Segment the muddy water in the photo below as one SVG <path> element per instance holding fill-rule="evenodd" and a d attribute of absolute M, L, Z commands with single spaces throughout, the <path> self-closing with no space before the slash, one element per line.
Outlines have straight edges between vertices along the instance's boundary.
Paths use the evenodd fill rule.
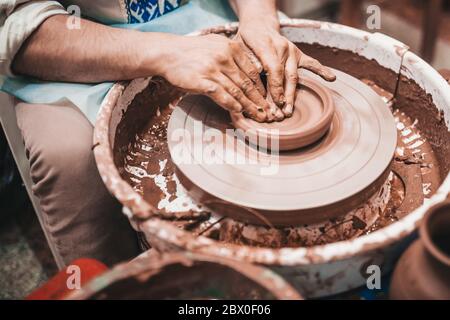
<path fill-rule="evenodd" d="M 142 194 L 145 200 L 160 210 L 161 217 L 171 221 L 181 228 L 219 240 L 232 243 L 269 247 L 289 247 L 310 246 L 350 239 L 375 231 L 399 219 L 419 206 L 436 191 L 439 185 L 439 169 L 436 158 L 430 144 L 421 134 L 417 126 L 418 121 L 395 109 L 393 113 L 397 124 L 398 144 L 389 178 L 378 192 L 365 204 L 338 218 L 317 224 L 285 228 L 273 228 L 250 225 L 223 217 L 194 202 L 188 195 L 177 179 L 174 166 L 170 159 L 167 143 L 167 126 L 173 106 L 169 105 L 150 119 L 145 127 L 129 143 L 125 155 L 122 175 L 135 190 Z M 390 107 L 392 98 L 379 88 L 373 87 Z"/>

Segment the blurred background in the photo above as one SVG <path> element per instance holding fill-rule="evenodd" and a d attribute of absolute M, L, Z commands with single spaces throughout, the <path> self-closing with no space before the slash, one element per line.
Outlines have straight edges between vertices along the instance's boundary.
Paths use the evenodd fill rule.
<path fill-rule="evenodd" d="M 336 22 L 372 32 L 382 32 L 408 45 L 413 51 L 431 64 L 437 69 L 450 68 L 450 0 L 398 0 L 394 1 L 382 0 L 375 1 L 351 0 L 278 0 L 279 9 L 292 18 L 302 18 Z M 43 234 L 23 186 L 2 130 L 0 130 L 0 298 L 22 298 L 44 282 L 55 273 L 56 269 Z M 369 9 L 374 5 L 378 6 L 380 22 L 379 29 L 369 29 L 367 21 L 373 13 Z"/>
<path fill-rule="evenodd" d="M 289 16 L 293 18 L 304 18 L 336 22 L 372 32 L 380 32 L 388 35 L 408 45 L 412 51 L 420 56 L 437 69 L 450 68 L 450 0 L 380 0 L 376 1 L 354 0 L 278 0 L 279 8 Z M 380 7 L 380 29 L 368 29 L 367 22 L 373 12 L 369 8 L 374 5 Z"/>

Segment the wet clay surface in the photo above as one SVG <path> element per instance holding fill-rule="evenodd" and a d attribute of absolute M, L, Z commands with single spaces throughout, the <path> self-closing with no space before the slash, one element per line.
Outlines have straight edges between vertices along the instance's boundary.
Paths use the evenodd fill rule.
<path fill-rule="evenodd" d="M 230 125 L 230 119 L 213 101 L 202 96 L 190 95 L 178 103 L 178 107 L 172 114 L 168 127 L 169 149 L 176 162 L 178 177 L 193 199 L 228 217 L 241 221 L 259 225 L 292 226 L 322 222 L 332 218 L 339 217 L 360 206 L 379 190 L 387 178 L 395 150 L 397 137 L 394 117 L 382 99 L 372 90 L 353 77 L 335 70 L 338 79 L 332 83 L 325 82 L 309 72 L 304 71 L 302 82 L 313 78 L 319 84 L 330 88 L 330 97 L 336 105 L 336 111 L 332 117 L 333 125 L 321 140 L 312 146 L 278 154 L 269 153 L 256 147 L 256 142 L 245 143 L 238 132 L 223 130 Z M 179 158 L 181 144 L 184 153 L 192 156 Z M 212 130 L 218 133 L 212 142 L 209 137 Z M 183 129 L 183 139 L 179 138 L 179 130 Z M 374 208 L 383 203 L 374 201 Z M 214 147 L 214 154 L 208 151 Z M 303 111 L 304 106 L 300 105 L 299 109 Z"/>
<path fill-rule="evenodd" d="M 350 51 L 323 46 L 319 44 L 310 44 L 302 43 L 297 45 L 302 51 L 318 60 L 324 65 L 340 70 L 359 79 L 366 79 L 373 82 L 380 88 L 391 94 L 395 92 L 398 77 L 396 72 L 382 67 L 375 60 L 368 60 L 361 56 Z"/>
<path fill-rule="evenodd" d="M 170 158 L 167 142 L 167 124 L 174 107 L 171 105 L 157 112 L 134 138 L 128 146 L 124 160 L 123 173 L 122 175 L 131 186 L 143 195 L 144 200 L 153 205 L 160 210 L 161 216 L 166 219 L 172 220 L 179 226 L 189 230 L 194 226 L 210 217 L 210 213 L 203 210 L 202 206 L 194 203 L 183 191 L 179 189 L 179 183 L 176 177 L 174 165 Z"/>
<path fill-rule="evenodd" d="M 244 130 L 246 132 L 251 132 L 255 140 L 263 138 L 268 141 L 267 146 L 270 150 L 272 144 L 271 142 L 272 138 L 277 140 L 276 148 L 283 151 L 288 150 L 294 150 L 311 144 L 319 140 L 326 132 L 330 127 L 333 120 L 334 110 L 334 103 L 331 92 L 328 89 L 312 79 L 302 78 L 300 83 L 297 87 L 297 92 L 292 115 L 284 120 L 267 123 L 259 123 L 245 116 L 241 113 L 230 113 L 231 119 L 235 128 Z M 277 134 L 273 137 L 270 133 L 270 130 L 276 130 Z"/>
<path fill-rule="evenodd" d="M 399 110 L 393 112 L 397 125 L 398 143 L 393 166 L 393 171 L 378 193 L 365 204 L 338 218 L 315 224 L 298 227 L 272 228 L 247 224 L 223 217 L 194 202 L 181 185 L 175 173 L 175 168 L 170 158 L 167 142 L 167 124 L 173 109 L 173 104 L 158 111 L 127 146 L 122 175 L 136 191 L 142 194 L 145 200 L 159 209 L 162 218 L 170 220 L 180 227 L 198 234 L 204 234 L 213 238 L 228 242 L 270 247 L 289 247 L 310 246 L 348 239 L 372 232 L 397 220 L 422 204 L 424 198 L 430 197 L 438 188 L 439 180 L 439 168 L 430 144 L 421 134 L 417 127 L 417 123 Z M 389 99 L 389 95 L 385 94 L 383 98 L 388 105 L 393 104 Z M 382 88 L 374 88 L 377 92 L 382 93 Z M 410 194 L 406 195 L 407 188 Z"/>
<path fill-rule="evenodd" d="M 401 75 L 398 88 L 398 95 L 396 99 L 396 107 L 406 113 L 413 119 L 417 119 L 416 126 L 426 140 L 429 141 L 431 149 L 440 150 L 434 153 L 440 167 L 439 177 L 443 180 L 450 170 L 450 145 L 450 133 L 445 125 L 445 121 L 443 112 L 438 112 L 433 103 L 431 95 L 427 94 L 413 81 Z M 419 104 L 420 108 L 415 107 Z"/>
<path fill-rule="evenodd" d="M 362 80 L 373 88 L 393 110 L 397 126 L 398 144 L 393 165 L 393 171 L 376 196 L 366 204 L 341 217 L 339 221 L 335 219 L 314 225 L 306 225 L 295 228 L 272 228 L 261 226 L 257 227 L 222 217 L 193 202 L 179 182 L 175 174 L 166 143 L 167 125 L 172 110 L 171 106 L 161 109 L 150 107 L 144 112 L 154 114 L 140 130 L 133 129 L 135 133 L 126 143 L 123 139 L 115 145 L 115 161 L 121 172 L 122 177 L 150 203 L 160 210 L 161 217 L 172 221 L 178 226 L 197 234 L 204 234 L 224 241 L 271 247 L 289 246 L 294 247 L 315 245 L 353 238 L 379 229 L 395 221 L 412 211 L 433 194 L 448 171 L 446 162 L 449 134 L 440 116 L 435 110 L 430 98 L 413 82 L 403 79 L 399 86 L 400 95 L 394 103 L 392 94 L 395 90 L 396 76 L 393 72 L 350 52 L 314 45 L 300 45 L 305 52 L 316 57 L 325 64 L 337 67 Z M 134 104 L 152 106 L 148 99 Z M 434 152 L 433 147 L 441 148 L 438 154 Z M 125 122 L 124 127 L 130 126 L 127 118 Z M 425 118 L 429 123 L 416 120 Z M 433 129 L 426 129 L 430 123 Z"/>

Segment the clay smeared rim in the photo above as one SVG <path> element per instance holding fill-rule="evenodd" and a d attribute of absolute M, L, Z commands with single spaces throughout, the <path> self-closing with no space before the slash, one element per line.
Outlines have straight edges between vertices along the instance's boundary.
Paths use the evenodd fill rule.
<path fill-rule="evenodd" d="M 262 266 L 257 266 L 252 264 L 242 263 L 238 261 L 189 252 L 164 253 L 160 254 L 147 251 L 131 261 L 117 265 L 111 270 L 106 272 L 90 281 L 79 290 L 74 290 L 72 294 L 68 295 L 64 300 L 85 300 L 109 286 L 119 281 L 127 278 L 145 276 L 145 281 L 158 274 L 160 270 L 171 265 L 180 264 L 191 267 L 194 262 L 208 262 L 227 267 L 241 274 L 269 292 L 278 300 L 303 300 L 302 296 L 288 283 L 281 277 L 272 271 Z"/>
<path fill-rule="evenodd" d="M 242 113 L 230 113 L 233 124 L 236 129 L 241 129 L 250 136 L 262 138 L 266 140 L 279 139 L 279 149 L 283 151 L 297 149 L 313 143 L 320 139 L 324 135 L 331 125 L 335 109 L 334 102 L 330 91 L 315 81 L 305 77 L 299 78 L 299 84 L 303 86 L 303 90 L 309 90 L 319 98 L 321 102 L 321 106 L 317 108 L 317 112 L 320 112 L 320 116 L 315 123 L 308 126 L 300 126 L 296 128 L 287 130 L 280 130 L 279 135 L 275 136 L 271 136 L 270 132 L 266 130 L 258 130 L 258 122 L 245 117 Z M 252 135 L 252 132 L 256 133 Z"/>
<path fill-rule="evenodd" d="M 222 243 L 203 236 L 198 237 L 180 229 L 167 222 L 151 216 L 157 210 L 147 203 L 126 181 L 122 179 L 114 163 L 113 158 L 109 127 L 113 110 L 126 86 L 118 81 L 110 90 L 103 102 L 95 125 L 93 141 L 95 147 L 94 153 L 99 172 L 107 188 L 124 206 L 124 213 L 132 220 L 143 222 L 140 227 L 142 231 L 148 231 L 163 240 L 185 249 L 217 256 L 232 257 L 247 261 L 269 265 L 298 265 L 319 264 L 350 258 L 356 254 L 361 255 L 367 252 L 385 247 L 399 240 L 412 234 L 416 229 L 428 208 L 445 200 L 450 189 L 450 175 L 444 180 L 434 195 L 424 204 L 398 221 L 388 226 L 366 235 L 350 240 L 305 248 L 286 248 L 278 249 L 260 248 Z M 336 34 L 345 34 L 369 42 L 373 41 L 377 46 L 382 46 L 385 50 L 395 52 L 401 56 L 408 52 L 408 47 L 394 39 L 377 33 L 373 34 L 338 24 L 301 19 L 281 19 L 281 27 L 302 28 L 313 28 L 331 30 Z M 446 92 L 448 85 L 445 79 L 430 66 L 417 56 L 411 53 L 415 61 L 426 70 L 421 73 L 425 78 L 425 73 L 432 79 L 433 85 L 442 90 L 431 92 L 432 98 L 441 91 Z M 207 29 L 189 34 L 193 36 L 212 33 L 237 32 L 238 22 Z M 441 93 L 439 106 L 450 105 L 450 95 Z M 379 61 L 382 66 L 393 68 L 388 61 Z M 149 79 L 137 79 L 132 83 L 142 83 Z"/>

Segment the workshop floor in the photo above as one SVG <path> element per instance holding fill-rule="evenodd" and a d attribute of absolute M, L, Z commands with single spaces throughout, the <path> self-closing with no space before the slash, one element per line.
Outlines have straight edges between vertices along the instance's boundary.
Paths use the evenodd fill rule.
<path fill-rule="evenodd" d="M 0 225 L 0 299 L 20 299 L 25 297 L 42 284 L 57 271 L 44 236 L 34 212 L 24 190 L 12 198 L 15 206 L 14 210 L 1 210 Z"/>

